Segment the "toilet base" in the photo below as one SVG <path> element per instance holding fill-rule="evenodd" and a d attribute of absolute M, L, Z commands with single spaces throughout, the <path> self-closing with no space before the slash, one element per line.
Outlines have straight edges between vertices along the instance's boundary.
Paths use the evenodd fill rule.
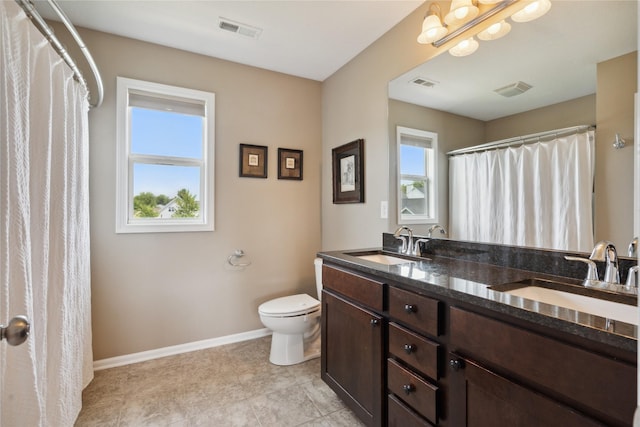
<path fill-rule="evenodd" d="M 316 358 L 320 357 L 320 339 L 319 337 L 311 341 L 306 342 L 302 334 L 285 334 L 273 332 L 269 362 L 275 365 L 285 366 L 292 365 Z"/>

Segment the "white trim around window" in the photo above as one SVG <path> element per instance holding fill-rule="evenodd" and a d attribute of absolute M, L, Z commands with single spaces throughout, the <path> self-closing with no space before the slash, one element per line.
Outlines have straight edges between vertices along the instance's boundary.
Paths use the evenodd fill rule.
<path fill-rule="evenodd" d="M 210 231 L 214 230 L 214 177 L 215 93 L 125 78 L 117 77 L 117 132 L 116 197 L 116 233 L 175 232 Z M 196 195 L 199 209 L 197 216 L 184 218 L 142 218 L 134 215 L 134 165 L 171 166 L 189 168 L 199 173 L 199 190 Z M 156 153 L 132 153 L 132 108 L 140 108 L 202 117 L 202 150 L 200 156 L 160 155 Z"/>

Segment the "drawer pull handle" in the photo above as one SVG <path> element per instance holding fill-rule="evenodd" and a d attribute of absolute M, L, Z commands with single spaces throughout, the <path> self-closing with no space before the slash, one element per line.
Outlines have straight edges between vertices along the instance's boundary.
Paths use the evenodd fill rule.
<path fill-rule="evenodd" d="M 416 350 L 416 346 L 412 344 L 405 344 L 404 347 L 404 351 L 408 354 L 410 354 Z"/>
<path fill-rule="evenodd" d="M 379 320 L 374 318 L 370 320 L 370 324 L 374 327 L 379 325 Z"/>
<path fill-rule="evenodd" d="M 415 386 L 411 384 L 405 384 L 404 386 L 403 384 L 403 389 L 405 393 L 405 394 L 409 395 L 410 393 L 415 391 Z"/>
<path fill-rule="evenodd" d="M 417 312 L 417 306 L 410 304 L 405 304 L 404 308 L 405 312 L 409 314 Z"/>

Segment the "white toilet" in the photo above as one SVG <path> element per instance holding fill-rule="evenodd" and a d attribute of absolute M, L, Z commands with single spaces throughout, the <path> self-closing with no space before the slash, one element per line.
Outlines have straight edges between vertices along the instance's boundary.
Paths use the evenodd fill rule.
<path fill-rule="evenodd" d="M 261 304 L 258 311 L 262 322 L 266 327 L 272 330 L 272 339 L 270 355 L 270 362 L 276 365 L 291 365 L 319 357 L 320 353 L 320 315 L 321 305 L 320 301 L 306 294 L 298 294 L 274 299 Z M 321 298 L 322 284 L 322 261 L 319 257 L 314 262 L 318 298 Z"/>

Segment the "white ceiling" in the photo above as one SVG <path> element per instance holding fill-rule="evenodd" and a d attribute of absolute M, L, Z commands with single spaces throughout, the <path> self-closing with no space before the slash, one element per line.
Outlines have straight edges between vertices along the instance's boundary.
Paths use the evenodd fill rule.
<path fill-rule="evenodd" d="M 553 0 L 551 10 L 538 20 L 525 23 L 511 23 L 512 31 L 504 37 L 493 41 L 480 41 L 479 50 L 470 56 L 457 58 L 445 53 L 394 80 L 389 86 L 390 97 L 396 99 L 485 121 L 596 93 L 596 63 L 637 50 L 637 2 L 632 0 Z M 519 81 L 530 84 L 534 87 L 523 94 L 510 98 L 499 96 L 494 90 Z M 409 81 L 419 76 L 437 82 L 433 88 L 417 86 Z"/>
<path fill-rule="evenodd" d="M 364 1 L 344 0 L 326 1 L 322 0 L 254 1 L 203 1 L 175 0 L 171 1 L 93 0 L 57 0 L 74 25 L 146 41 L 315 80 L 323 81 L 417 8 L 423 0 L 370 0 Z M 220 17 L 263 29 L 258 39 L 244 37 L 218 28 Z M 49 19 L 55 19 L 55 15 L 44 1 L 36 1 L 36 6 L 41 15 Z"/>

